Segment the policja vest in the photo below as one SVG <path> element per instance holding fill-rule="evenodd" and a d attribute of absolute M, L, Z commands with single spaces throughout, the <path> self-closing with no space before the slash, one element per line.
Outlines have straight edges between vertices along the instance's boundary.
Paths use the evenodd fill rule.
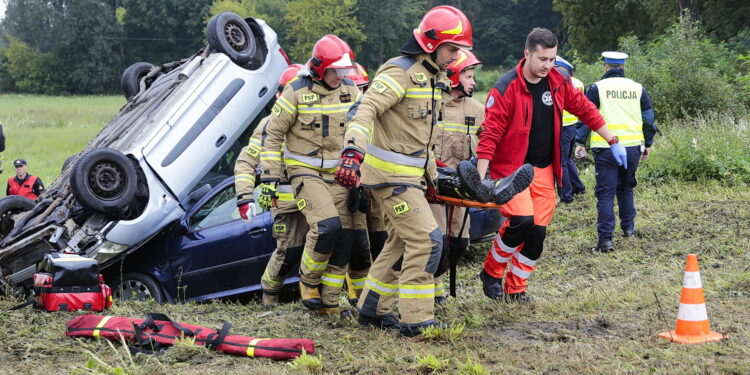
<path fill-rule="evenodd" d="M 8 179 L 9 191 L 9 195 L 18 195 L 26 197 L 33 200 L 37 200 L 37 195 L 33 193 L 33 188 L 36 181 L 38 177 L 33 175 L 27 175 L 27 179 L 19 184 L 17 179 L 15 176 Z"/>
<path fill-rule="evenodd" d="M 578 118 L 572 114 L 567 111 L 563 110 L 562 119 L 562 126 L 568 126 L 573 125 L 579 122 Z M 574 87 L 582 92 L 584 91 L 584 84 L 580 80 L 576 78 L 571 76 L 571 80 Z"/>
<path fill-rule="evenodd" d="M 619 138 L 619 142 L 626 147 L 642 145 L 644 142 L 642 113 L 640 103 L 643 90 L 642 85 L 630 79 L 622 77 L 613 77 L 601 80 L 596 83 L 599 94 L 599 111 L 604 118 L 610 130 Z M 597 133 L 592 133 L 590 148 L 609 148 L 608 143 Z"/>

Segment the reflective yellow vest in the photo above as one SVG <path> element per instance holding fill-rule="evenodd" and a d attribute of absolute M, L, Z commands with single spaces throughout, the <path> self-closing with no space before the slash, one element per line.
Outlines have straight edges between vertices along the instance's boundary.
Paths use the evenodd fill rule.
<path fill-rule="evenodd" d="M 640 145 L 644 142 L 642 115 L 640 103 L 643 90 L 641 84 L 624 77 L 613 77 L 596 82 L 599 94 L 599 110 L 610 130 L 618 137 L 621 144 L 626 147 Z M 608 143 L 597 133 L 591 133 L 591 148 L 605 148 L 609 147 Z"/>
<path fill-rule="evenodd" d="M 578 122 L 578 118 L 574 115 L 564 110 L 563 109 L 562 120 L 562 125 L 567 126 L 575 124 Z M 574 87 L 582 92 L 584 91 L 584 85 L 581 81 L 574 77 L 571 77 L 571 80 Z"/>

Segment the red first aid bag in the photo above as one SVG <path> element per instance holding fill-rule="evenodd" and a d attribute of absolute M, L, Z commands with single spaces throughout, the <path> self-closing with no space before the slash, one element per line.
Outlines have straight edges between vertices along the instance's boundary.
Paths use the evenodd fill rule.
<path fill-rule="evenodd" d="M 110 287 L 103 282 L 103 278 L 99 271 L 98 264 L 96 260 L 72 254 L 51 253 L 46 255 L 37 265 L 37 272 L 33 276 L 34 283 L 33 288 L 35 294 L 34 299 L 37 306 L 48 311 L 74 311 L 79 310 L 102 311 L 112 305 L 112 295 Z"/>

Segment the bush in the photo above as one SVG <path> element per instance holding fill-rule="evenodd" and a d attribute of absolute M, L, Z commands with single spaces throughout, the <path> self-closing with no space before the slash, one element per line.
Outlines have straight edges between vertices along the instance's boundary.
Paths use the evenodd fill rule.
<path fill-rule="evenodd" d="M 740 118 L 727 114 L 722 115 L 710 114 L 705 116 L 699 116 L 689 121 L 673 122 L 662 126 L 661 134 L 656 135 L 653 155 L 639 167 L 639 180 L 655 183 L 663 183 L 671 180 L 696 181 L 717 180 L 731 186 L 735 185 L 750 184 L 750 126 L 747 118 Z"/>
<path fill-rule="evenodd" d="M 475 91 L 480 92 L 488 92 L 495 83 L 502 73 L 503 74 L 508 70 L 500 67 L 493 69 L 487 67 L 483 67 L 475 70 L 475 80 L 476 84 Z"/>

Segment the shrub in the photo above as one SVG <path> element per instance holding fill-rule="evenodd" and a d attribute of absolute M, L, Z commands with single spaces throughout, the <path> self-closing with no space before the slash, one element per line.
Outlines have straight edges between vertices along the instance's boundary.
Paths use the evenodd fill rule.
<path fill-rule="evenodd" d="M 501 67 L 493 69 L 487 67 L 483 67 L 475 70 L 475 80 L 476 84 L 475 91 L 480 92 L 488 92 L 495 83 L 501 74 L 505 73 L 507 70 Z"/>

